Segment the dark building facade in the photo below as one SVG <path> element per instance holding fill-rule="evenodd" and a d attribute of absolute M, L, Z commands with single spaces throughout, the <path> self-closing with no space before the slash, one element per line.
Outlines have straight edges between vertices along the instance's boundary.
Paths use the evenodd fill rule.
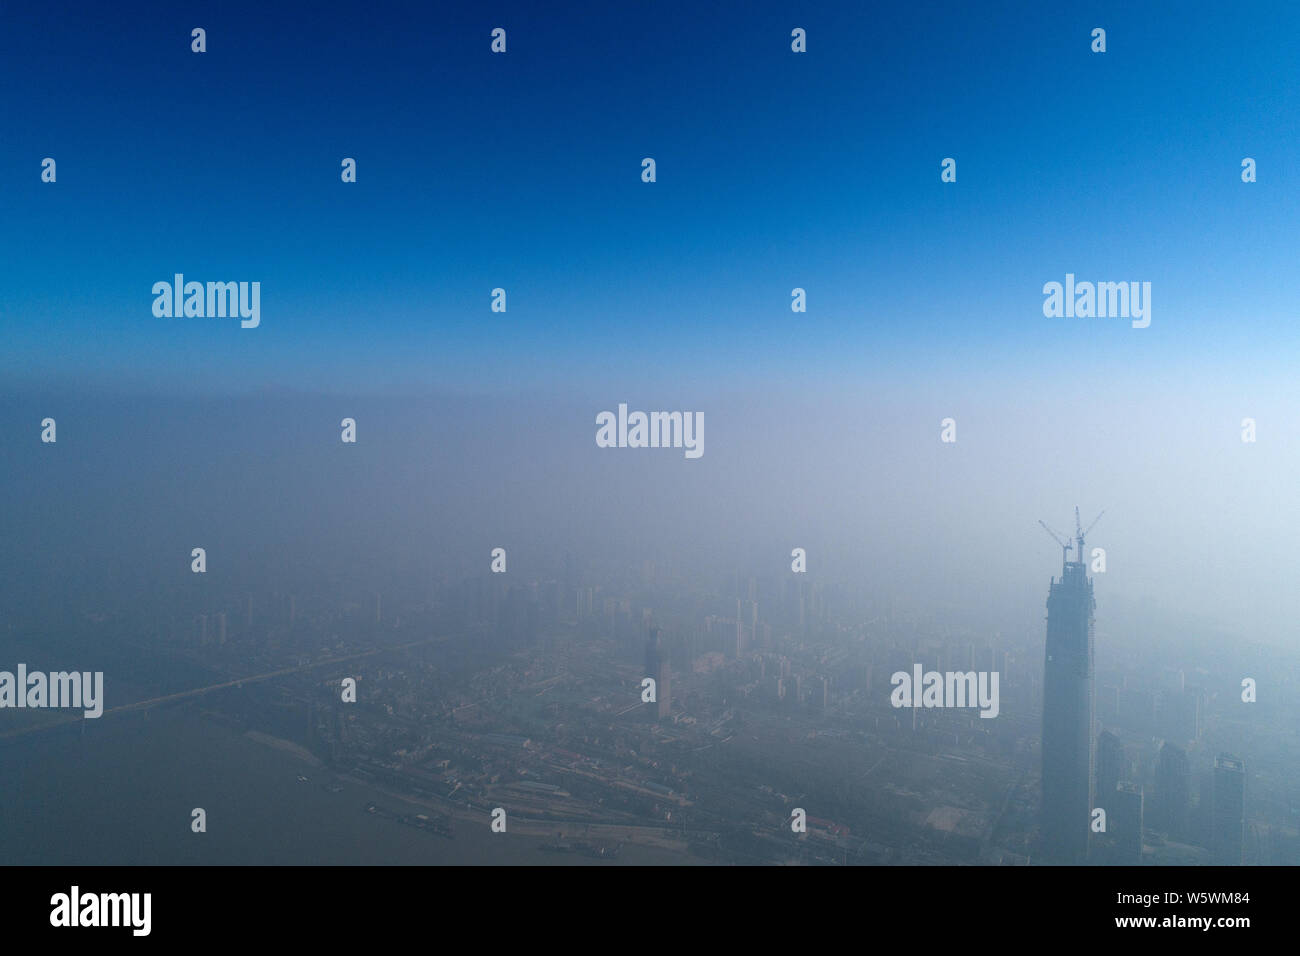
<path fill-rule="evenodd" d="M 1190 766 L 1186 752 L 1180 747 L 1166 740 L 1160 751 L 1156 777 L 1156 791 L 1154 805 L 1154 824 L 1165 832 L 1170 839 L 1185 843 L 1189 837 L 1189 819 L 1191 799 L 1191 779 Z"/>
<path fill-rule="evenodd" d="M 1211 842 L 1215 863 L 1221 865 L 1239 865 L 1243 864 L 1245 822 L 1244 809 L 1245 770 L 1243 761 L 1229 754 L 1220 754 L 1215 761 L 1213 784 L 1213 810 Z"/>
<path fill-rule="evenodd" d="M 1126 781 L 1120 781 L 1109 799 L 1113 809 L 1107 811 L 1110 816 L 1110 827 L 1113 831 L 1113 863 L 1121 865 L 1135 865 L 1141 862 L 1143 839 L 1143 824 L 1144 797 L 1142 786 Z"/>
<path fill-rule="evenodd" d="M 653 706 L 652 712 L 655 719 L 662 719 L 671 715 L 671 697 L 669 655 L 663 644 L 659 627 L 650 627 L 646 646 L 645 661 L 646 675 L 654 679 L 656 683 L 656 702 Z"/>
<path fill-rule="evenodd" d="M 1042 850 L 1050 862 L 1081 863 L 1087 860 L 1093 803 L 1094 765 L 1094 610 L 1093 583 L 1087 576 L 1083 533 L 1080 529 L 1076 539 L 1078 561 L 1064 561 L 1061 578 L 1052 580 L 1049 591 L 1045 656 L 1042 749 Z"/>
<path fill-rule="evenodd" d="M 1105 801 L 1116 792 L 1117 784 L 1128 777 L 1124 752 L 1122 744 L 1118 737 L 1109 731 L 1103 731 L 1098 738 L 1096 754 L 1096 780 L 1094 795 L 1098 805 L 1106 809 L 1109 815 L 1111 808 Z"/>

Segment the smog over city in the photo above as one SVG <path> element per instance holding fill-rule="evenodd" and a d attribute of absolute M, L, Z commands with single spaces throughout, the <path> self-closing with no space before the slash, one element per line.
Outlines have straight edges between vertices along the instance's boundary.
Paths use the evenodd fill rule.
<path fill-rule="evenodd" d="M 963 905 L 1048 890 L 1012 869 L 1052 866 L 1077 888 L 1022 908 L 1076 926 L 1248 927 L 1247 872 L 1300 863 L 1300 588 L 1296 587 L 1300 410 L 1297 382 L 1294 9 L 1278 4 L 1164 10 L 861 6 L 833 1 L 807 10 L 766 3 L 741 7 L 394 5 L 332 17 L 246 3 L 183 12 L 152 3 L 116 12 L 113 40 L 74 6 L 6 11 L 1 166 L 7 234 L 0 312 L 0 861 L 50 868 L 22 922 L 174 940 L 179 887 L 215 885 L 202 867 L 351 906 L 384 882 L 334 867 L 870 867 L 876 873 L 1002 866 Z M 930 885 L 900 874 L 890 886 L 920 920 Z M 1136 882 L 1135 868 L 1192 868 L 1199 877 Z M 265 877 L 269 866 L 323 867 L 321 876 Z M 761 874 L 746 892 L 782 893 Z"/>

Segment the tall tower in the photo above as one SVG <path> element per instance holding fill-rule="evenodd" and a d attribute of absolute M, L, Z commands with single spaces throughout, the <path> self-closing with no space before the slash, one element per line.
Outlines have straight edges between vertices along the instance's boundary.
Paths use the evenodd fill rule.
<path fill-rule="evenodd" d="M 1094 614 L 1093 582 L 1087 576 L 1084 545 L 1085 535 L 1076 510 L 1076 536 L 1073 546 L 1057 538 L 1063 549 L 1062 577 L 1052 580 L 1049 591 L 1045 656 L 1042 749 L 1042 818 L 1043 852 L 1048 861 L 1079 864 L 1087 860 L 1093 803 L 1094 737 Z M 1069 548 L 1076 547 L 1077 561 L 1068 561 Z"/>
<path fill-rule="evenodd" d="M 1216 757 L 1213 779 L 1213 809 L 1211 843 L 1214 860 L 1217 865 L 1242 865 L 1244 845 L 1244 804 L 1245 770 L 1243 761 L 1232 755 L 1224 753 Z"/>
<path fill-rule="evenodd" d="M 1111 806 L 1106 801 L 1116 792 L 1118 783 L 1127 777 L 1123 747 L 1118 737 L 1108 731 L 1104 731 L 1098 736 L 1095 764 L 1096 769 L 1094 795 L 1099 804 L 1111 814 Z"/>
<path fill-rule="evenodd" d="M 744 644 L 743 625 L 741 599 L 737 597 L 736 606 L 736 634 L 735 651 L 737 659 L 741 658 L 744 653 Z"/>
<path fill-rule="evenodd" d="M 1132 865 L 1140 864 L 1143 844 L 1143 818 L 1144 800 L 1143 789 L 1140 785 L 1121 780 L 1117 785 L 1115 792 L 1107 798 L 1112 807 L 1108 809 L 1110 824 L 1115 836 L 1113 860 L 1117 864 Z"/>
<path fill-rule="evenodd" d="M 647 675 L 655 680 L 656 690 L 655 719 L 661 719 L 671 714 L 671 695 L 669 661 L 669 654 L 663 645 L 659 628 L 651 626 L 649 630 L 649 635 L 646 647 L 645 666 Z"/>
<path fill-rule="evenodd" d="M 1159 753 L 1159 762 L 1156 774 L 1156 797 L 1153 808 L 1156 812 L 1156 823 L 1172 839 L 1182 842 L 1187 840 L 1190 802 L 1190 766 L 1185 750 L 1166 740 Z"/>

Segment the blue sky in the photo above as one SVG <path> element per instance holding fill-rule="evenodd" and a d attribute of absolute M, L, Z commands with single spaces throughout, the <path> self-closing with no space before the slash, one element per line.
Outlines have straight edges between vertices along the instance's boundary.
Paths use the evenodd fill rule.
<path fill-rule="evenodd" d="M 0 337 L 0 418 L 29 439 L 0 449 L 27 515 L 26 575 L 48 581 L 93 519 L 106 549 L 131 541 L 157 562 L 183 537 L 226 534 L 229 549 L 250 548 L 279 515 L 287 542 L 320 535 L 351 461 L 359 558 L 328 544 L 321 554 L 388 573 L 397 552 L 479 555 L 495 539 L 626 556 L 700 554 L 716 567 L 805 545 L 847 577 L 895 580 L 927 602 L 939 593 L 1021 601 L 1034 621 L 1059 555 L 1034 521 L 1067 524 L 1071 506 L 1107 510 L 1108 588 L 1222 616 L 1260 635 L 1292 635 L 1297 615 L 1289 533 L 1296 523 L 1297 358 L 1300 14 L 1292 4 L 1053 5 L 691 4 L 616 3 L 549 12 L 514 4 L 326 6 L 302 15 L 270 5 L 136 6 L 100 16 L 60 4 L 0 11 Z M 707 450 L 701 461 L 603 452 L 594 445 L 595 413 L 618 406 L 704 410 Z M 1151 282 L 1152 325 L 1139 331 L 1122 318 L 1045 319 L 1042 286 L 1071 272 L 1081 280 Z M 155 318 L 151 286 L 179 272 L 194 281 L 260 281 L 261 326 L 245 331 L 236 319 Z M 358 461 L 335 456 L 341 417 L 363 422 Z M 59 445 L 36 444 L 36 422 L 58 418 Z M 958 445 L 938 442 L 941 418 L 960 421 Z M 508 53 L 488 52 L 494 26 L 508 29 Z M 358 183 L 339 182 L 342 157 L 358 159 Z M 507 288 L 509 312 L 490 312 L 490 289 Z M 1259 444 L 1239 440 L 1245 416 L 1259 420 Z M 192 27 L 207 29 L 208 53 L 190 53 Z M 58 183 L 39 181 L 44 156 L 58 160 Z M 940 160 L 957 158 L 958 182 L 940 182 Z M 793 27 L 807 29 L 808 53 L 789 51 Z M 808 313 L 789 311 L 793 287 L 807 289 Z M 1090 30 L 1107 29 L 1107 53 L 1090 52 Z M 1240 182 L 1244 156 L 1258 161 L 1258 183 Z M 640 182 L 644 156 L 658 160 L 658 182 Z M 286 427 L 310 437 L 280 448 Z"/>
<path fill-rule="evenodd" d="M 1292 4 L 1049 5 L 1026 3 L 915 9 L 850 5 L 617 3 L 550 12 L 523 4 L 329 6 L 306 15 L 250 4 L 133 6 L 102 19 L 59 4 L 5 11 L 0 26 L 4 290 L 0 302 L 0 377 L 21 388 L 93 383 L 163 391 L 260 389 L 270 385 L 317 390 L 572 388 L 602 391 L 653 382 L 697 389 L 793 381 L 835 390 L 863 379 L 962 385 L 1106 374 L 1109 380 L 1289 382 L 1299 339 L 1296 330 L 1300 15 Z M 1142 331 L 1118 319 L 1044 319 L 1041 286 L 1069 272 L 1082 279 L 1151 281 L 1154 321 Z M 179 272 L 191 279 L 261 281 L 262 326 L 250 331 L 227 319 L 155 319 L 150 286 Z M 339 182 L 341 157 L 358 159 L 358 183 Z M 507 288 L 509 312 L 489 312 L 489 291 Z M 489 32 L 507 28 L 508 53 L 489 53 Z M 40 183 L 42 157 L 58 160 L 58 183 Z M 792 287 L 807 289 L 809 312 L 790 313 Z M 957 158 L 958 183 L 940 183 L 939 162 Z M 189 52 L 193 26 L 207 29 L 208 53 Z M 790 52 L 790 29 L 808 30 L 808 53 Z M 658 183 L 640 182 L 642 157 L 658 160 Z M 1242 157 L 1258 161 L 1258 183 L 1240 182 Z M 1107 53 L 1089 51 L 1094 26 L 1107 29 Z"/>

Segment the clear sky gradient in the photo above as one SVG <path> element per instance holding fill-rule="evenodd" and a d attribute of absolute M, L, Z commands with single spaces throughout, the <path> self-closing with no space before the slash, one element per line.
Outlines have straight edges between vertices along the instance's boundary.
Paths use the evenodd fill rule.
<path fill-rule="evenodd" d="M 0 376 L 19 387 L 102 384 L 148 391 L 334 390 L 568 388 L 603 393 L 647 383 L 758 388 L 776 380 L 832 388 L 867 377 L 910 384 L 1109 380 L 1288 381 L 1296 356 L 1300 13 L 1294 4 L 1097 4 L 1085 13 L 1034 3 L 875 6 L 864 4 L 594 4 L 550 12 L 531 4 L 331 4 L 306 17 L 265 4 L 137 5 L 96 14 L 61 4 L 6 8 L 0 28 L 0 175 L 4 233 Z M 1070 272 L 1082 279 L 1152 282 L 1152 327 L 1135 331 L 1122 319 L 1044 319 L 1041 286 Z M 153 317 L 151 285 L 178 272 L 193 280 L 262 282 L 262 326 L 244 331 L 235 320 Z M 508 53 L 490 53 L 490 30 L 508 30 Z M 509 312 L 490 312 L 490 289 L 507 289 Z M 940 183 L 940 160 L 957 159 L 958 183 Z M 790 312 L 790 289 L 807 289 L 808 313 Z M 340 182 L 342 157 L 358 160 L 358 183 Z M 207 29 L 207 53 L 189 52 L 192 27 Z M 807 29 L 808 53 L 791 53 L 790 30 Z M 44 156 L 57 159 L 58 183 L 39 181 Z M 1241 183 L 1240 161 L 1255 158 L 1259 182 Z M 658 182 L 641 183 L 640 161 L 657 159 Z M 1107 53 L 1090 52 L 1090 31 L 1107 29 Z"/>
<path fill-rule="evenodd" d="M 114 568 L 132 568 L 147 591 L 199 539 L 252 579 L 339 563 L 385 580 L 406 572 L 480 573 L 487 549 L 506 542 L 522 575 L 569 550 L 610 566 L 656 558 L 714 569 L 783 568 L 793 545 L 808 548 L 811 571 L 932 608 L 948 601 L 1040 626 L 1043 596 L 1061 555 L 1035 521 L 1069 526 L 1072 506 L 1108 513 L 1093 542 L 1111 550 L 1098 602 L 1126 596 L 1228 622 L 1239 634 L 1293 643 L 1300 602 L 1293 580 L 1300 432 L 1297 360 L 1300 9 L 1293 4 L 949 4 L 679 4 L 618 2 L 547 10 L 535 4 L 324 4 L 305 16 L 267 4 L 6 7 L 0 14 L 0 263 L 0 492 L 14 507 L 5 577 L 13 594 L 117 588 Z M 595 414 L 619 406 L 703 413 L 705 454 L 596 448 Z M 194 281 L 260 281 L 261 327 L 241 330 L 238 319 L 154 317 L 152 285 L 179 272 Z M 1080 280 L 1151 282 L 1151 327 L 1116 318 L 1044 318 L 1042 286 L 1073 272 Z M 343 416 L 358 418 L 359 444 L 338 441 Z M 58 445 L 38 442 L 43 417 L 58 419 Z M 358 183 L 340 182 L 342 157 L 358 160 Z M 490 53 L 490 31 L 508 30 L 508 53 Z M 791 313 L 791 288 L 807 289 L 808 313 Z M 490 290 L 507 289 L 508 313 L 490 312 Z M 958 443 L 938 441 L 946 416 L 958 420 Z M 193 27 L 207 29 L 207 53 L 189 52 Z M 1240 441 L 1243 418 L 1258 420 L 1258 444 Z M 940 182 L 942 158 L 958 160 L 957 183 Z M 790 52 L 792 28 L 807 30 L 808 53 Z M 1107 53 L 1090 52 L 1092 28 L 1107 29 Z M 641 158 L 656 158 L 658 182 L 641 182 Z M 1258 183 L 1241 182 L 1242 158 L 1257 160 Z M 58 182 L 40 182 L 45 156 L 57 159 Z"/>

